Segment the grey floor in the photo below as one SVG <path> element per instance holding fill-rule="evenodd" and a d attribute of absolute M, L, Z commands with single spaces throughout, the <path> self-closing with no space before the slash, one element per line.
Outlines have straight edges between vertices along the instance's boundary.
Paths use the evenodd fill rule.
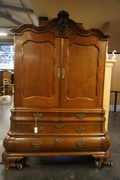
<path fill-rule="evenodd" d="M 98 180 L 120 180 L 120 113 L 116 113 L 110 112 L 109 115 L 109 126 L 108 130 L 112 143 L 110 148 L 112 153 L 112 157 L 114 165 L 110 167 L 104 164 L 101 168 L 97 168 L 94 163 L 94 161 L 92 157 L 41 157 L 32 157 L 27 159 L 26 164 L 22 170 L 20 170 L 16 168 L 11 168 L 7 171 L 5 170 L 3 165 L 1 161 L 1 155 L 0 158 L 0 180 Z M 11 97 L 7 96 L 9 97 L 0 97 L 0 154 L 2 154 L 3 150 L 4 150 L 2 144 L 3 140 L 7 133 L 9 129 L 10 121 L 9 122 L 10 112 L 10 108 L 13 107 L 13 96 Z"/>

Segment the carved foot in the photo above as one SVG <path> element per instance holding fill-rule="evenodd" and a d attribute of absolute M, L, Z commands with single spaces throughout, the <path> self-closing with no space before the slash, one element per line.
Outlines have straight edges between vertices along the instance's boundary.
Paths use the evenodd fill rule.
<path fill-rule="evenodd" d="M 95 163 L 95 164 L 99 169 L 102 165 L 103 164 L 107 164 L 105 165 L 112 166 L 113 165 L 113 161 L 111 159 L 111 153 L 109 149 L 105 154 L 101 155 L 102 154 L 98 155 L 93 155 Z"/>
<path fill-rule="evenodd" d="M 16 154 L 7 153 L 5 150 L 2 155 L 2 161 L 5 168 L 7 171 L 9 168 L 10 167 L 17 167 L 18 169 L 22 169 L 23 165 L 23 164 L 25 161 L 27 159 L 21 156 L 16 156 Z"/>

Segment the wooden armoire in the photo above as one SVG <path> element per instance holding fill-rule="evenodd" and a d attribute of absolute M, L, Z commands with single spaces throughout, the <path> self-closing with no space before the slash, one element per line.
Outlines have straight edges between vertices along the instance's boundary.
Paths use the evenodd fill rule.
<path fill-rule="evenodd" d="M 25 24 L 11 30 L 13 32 L 15 39 L 14 89 L 14 106 L 11 110 L 10 122 L 11 121 L 10 129 L 3 143 L 5 150 L 2 155 L 2 161 L 6 168 L 17 166 L 20 168 L 19 163 L 24 157 L 37 156 L 70 156 L 74 155 L 79 156 L 90 155 L 94 157 L 100 164 L 103 163 L 107 164 L 110 160 L 110 149 L 109 151 L 110 141 L 109 137 L 105 129 L 105 112 L 103 108 L 103 99 L 104 79 L 105 69 L 106 47 L 109 36 L 105 35 L 98 29 L 92 29 L 86 30 L 83 28 L 81 23 L 77 23 L 70 19 L 67 11 L 60 11 L 57 16 L 57 17 L 38 27 L 31 25 Z"/>

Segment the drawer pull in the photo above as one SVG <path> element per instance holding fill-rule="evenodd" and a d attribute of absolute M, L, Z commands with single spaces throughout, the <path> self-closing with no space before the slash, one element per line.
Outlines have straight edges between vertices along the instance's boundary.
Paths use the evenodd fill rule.
<path fill-rule="evenodd" d="M 81 140 L 77 142 L 77 146 L 79 146 L 81 148 L 85 146 L 85 141 Z"/>
<path fill-rule="evenodd" d="M 59 142 L 57 143 L 62 142 L 63 142 L 63 138 L 56 138 L 56 142 Z"/>
<path fill-rule="evenodd" d="M 78 113 L 77 116 L 80 120 L 81 119 L 85 117 L 87 115 L 83 113 Z"/>
<path fill-rule="evenodd" d="M 38 132 L 41 132 L 42 131 L 42 127 L 38 127 Z"/>
<path fill-rule="evenodd" d="M 42 113 L 36 112 L 38 113 L 33 113 L 33 116 L 36 117 L 42 117 L 44 115 Z"/>
<path fill-rule="evenodd" d="M 56 128 L 58 128 L 59 129 L 64 127 L 65 126 L 61 123 L 57 124 L 56 123 Z"/>
<path fill-rule="evenodd" d="M 35 140 L 32 144 L 33 146 L 38 147 L 42 145 L 42 142 L 36 141 Z"/>
<path fill-rule="evenodd" d="M 85 131 L 85 127 L 80 127 L 82 126 L 78 127 L 77 126 L 76 131 L 79 133 L 83 133 L 81 132 Z"/>

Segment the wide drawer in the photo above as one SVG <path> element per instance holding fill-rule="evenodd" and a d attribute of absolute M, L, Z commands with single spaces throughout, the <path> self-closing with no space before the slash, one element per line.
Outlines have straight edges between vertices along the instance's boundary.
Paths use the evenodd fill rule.
<path fill-rule="evenodd" d="M 102 147 L 102 145 L 103 137 L 102 139 L 99 137 L 90 137 L 92 138 L 86 137 L 87 138 L 71 137 L 58 136 L 54 137 L 50 137 L 34 138 L 26 138 L 28 137 L 20 138 L 16 138 L 16 140 L 14 142 L 14 151 L 17 152 L 72 152 L 87 151 L 94 150 L 94 151 L 98 150 L 102 150 L 102 149 L 106 148 L 105 142 L 104 143 L 105 147 Z M 105 137 L 104 140 L 105 141 Z"/>
<path fill-rule="evenodd" d="M 37 133 L 35 130 L 35 123 L 30 123 L 17 122 L 15 125 L 15 134 L 18 135 L 24 135 L 22 134 L 31 135 L 58 135 L 56 134 L 63 135 L 91 135 L 89 136 L 96 135 L 102 135 L 103 133 L 102 128 L 102 124 L 100 123 L 42 123 L 38 122 L 37 125 Z"/>

